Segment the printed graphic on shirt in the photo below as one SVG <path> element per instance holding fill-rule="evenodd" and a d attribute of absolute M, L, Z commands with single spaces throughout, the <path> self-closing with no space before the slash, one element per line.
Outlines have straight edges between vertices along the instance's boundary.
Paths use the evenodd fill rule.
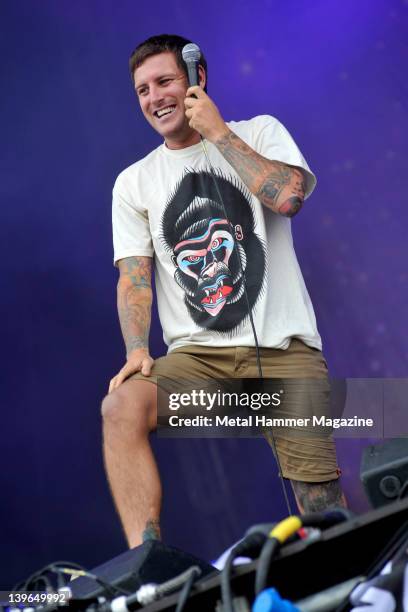
<path fill-rule="evenodd" d="M 244 291 L 245 280 L 250 308 L 253 308 L 261 293 L 264 280 L 266 263 L 264 246 L 254 230 L 255 221 L 249 194 L 234 178 L 227 178 L 219 172 L 215 184 L 214 177 L 208 172 L 187 171 L 175 189 L 164 210 L 161 225 L 161 236 L 166 249 L 171 252 L 175 268 L 174 279 L 185 293 L 185 303 L 192 319 L 199 327 L 220 332 L 232 332 L 248 319 L 248 309 Z M 226 216 L 219 193 L 224 203 Z"/>

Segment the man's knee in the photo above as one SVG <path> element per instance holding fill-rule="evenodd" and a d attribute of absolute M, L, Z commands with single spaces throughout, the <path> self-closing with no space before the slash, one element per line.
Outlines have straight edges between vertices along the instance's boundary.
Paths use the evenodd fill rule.
<path fill-rule="evenodd" d="M 150 431 L 156 427 L 156 411 L 155 390 L 154 385 L 148 383 L 141 386 L 134 382 L 125 382 L 119 387 L 107 395 L 102 402 L 101 410 L 105 428 L 114 428 L 126 426 L 129 429 L 135 431 Z"/>

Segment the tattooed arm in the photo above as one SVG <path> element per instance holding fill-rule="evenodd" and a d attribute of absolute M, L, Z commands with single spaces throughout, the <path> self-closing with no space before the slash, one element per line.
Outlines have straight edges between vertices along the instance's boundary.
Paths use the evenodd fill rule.
<path fill-rule="evenodd" d="M 228 129 L 228 131 L 214 142 L 215 145 L 224 157 L 234 168 L 248 188 L 264 205 L 279 214 L 289 217 L 294 216 L 302 206 L 305 194 L 305 183 L 304 176 L 301 170 L 278 161 L 271 161 L 256 152 L 232 131 Z"/>
<path fill-rule="evenodd" d="M 189 125 L 215 145 L 224 157 L 236 171 L 251 192 L 260 200 L 262 204 L 279 214 L 289 217 L 294 216 L 302 206 L 305 194 L 305 178 L 301 169 L 276 161 L 269 160 L 256 152 L 228 128 L 215 105 L 206 93 L 200 87 L 196 86 L 188 89 L 185 100 L 186 116 L 189 120 Z"/>
<path fill-rule="evenodd" d="M 149 377 L 153 361 L 149 354 L 148 341 L 151 317 L 152 294 L 151 281 L 152 257 L 129 257 L 118 261 L 120 275 L 117 290 L 118 313 L 122 332 L 126 347 L 127 361 L 125 365 L 110 382 L 109 392 L 118 387 L 128 377 L 132 374 L 139 371 Z"/>

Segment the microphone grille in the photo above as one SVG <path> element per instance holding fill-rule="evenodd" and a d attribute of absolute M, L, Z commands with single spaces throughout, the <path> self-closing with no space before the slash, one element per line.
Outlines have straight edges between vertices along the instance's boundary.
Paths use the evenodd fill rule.
<path fill-rule="evenodd" d="M 197 62 L 200 60 L 201 54 L 200 48 L 194 43 L 189 43 L 184 46 L 182 50 L 182 55 L 183 59 L 186 63 L 191 62 Z"/>

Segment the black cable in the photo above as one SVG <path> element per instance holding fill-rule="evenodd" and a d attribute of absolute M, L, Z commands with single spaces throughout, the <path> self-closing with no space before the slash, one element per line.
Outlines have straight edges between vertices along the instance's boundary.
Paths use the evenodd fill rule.
<path fill-rule="evenodd" d="M 249 534 L 233 548 L 228 556 L 221 574 L 221 589 L 223 608 L 224 612 L 234 612 L 233 595 L 231 585 L 231 577 L 234 560 L 239 556 L 244 554 L 248 556 L 252 556 L 257 553 L 265 541 L 267 535 L 261 531 L 257 531 Z"/>
<path fill-rule="evenodd" d="M 261 553 L 259 557 L 255 581 L 255 594 L 257 595 L 263 591 L 267 585 L 267 581 L 270 564 L 272 559 L 275 555 L 280 547 L 280 543 L 277 539 L 273 537 L 268 539 L 265 543 L 262 549 Z"/>
<path fill-rule="evenodd" d="M 67 567 L 71 567 L 81 571 L 85 571 L 83 567 L 77 563 L 66 561 L 58 561 L 53 563 L 52 563 L 45 566 L 41 569 L 36 571 L 32 574 L 25 580 L 18 583 L 14 586 L 13 590 L 20 590 L 18 589 L 28 590 L 27 586 L 28 587 L 32 581 L 46 572 L 54 570 L 51 569 L 60 565 Z"/>
<path fill-rule="evenodd" d="M 231 551 L 231 552 L 226 561 L 223 569 L 221 575 L 221 589 L 223 608 L 223 612 L 234 612 L 233 598 L 231 584 L 231 574 L 234 558 L 235 560 L 236 555 L 231 554 L 235 551 Z"/>
<path fill-rule="evenodd" d="M 301 515 L 302 527 L 317 527 L 324 530 L 340 523 L 354 518 L 355 514 L 348 509 L 339 507 L 330 509 L 320 512 L 314 512 L 307 514 Z"/>
<path fill-rule="evenodd" d="M 50 580 L 47 578 L 46 573 L 54 573 L 58 576 L 66 575 L 68 573 L 64 569 L 73 569 L 83 573 L 84 576 L 93 580 L 106 590 L 112 596 L 119 594 L 128 596 L 130 592 L 118 586 L 111 584 L 98 576 L 87 571 L 80 565 L 76 563 L 68 561 L 57 561 L 43 567 L 32 574 L 24 581 L 22 581 L 15 586 L 12 590 L 31 590 L 43 590 L 39 587 L 43 582 L 45 592 L 52 592 L 55 590 Z"/>
<path fill-rule="evenodd" d="M 263 374 L 257 335 L 248 296 L 245 276 L 237 242 L 235 238 L 234 232 L 231 233 L 234 245 L 234 251 L 236 251 L 239 268 L 243 283 L 244 291 L 248 314 L 252 329 L 256 351 L 256 356 L 259 379 L 263 380 Z M 210 160 L 203 137 L 200 136 L 202 146 L 219 199 L 226 219 L 231 227 L 233 227 L 228 217 L 223 198 L 218 185 L 215 172 Z M 270 429 L 272 446 L 278 466 L 280 479 L 284 497 L 289 516 L 292 514 L 292 510 L 282 474 L 282 470 L 276 446 L 276 442 L 273 430 L 273 428 Z"/>
<path fill-rule="evenodd" d="M 105 580 L 99 576 L 88 571 L 84 569 L 80 566 L 76 566 L 78 567 L 73 569 L 78 569 L 84 575 L 80 577 L 86 577 L 97 582 L 101 586 L 109 593 L 113 596 L 117 594 L 125 595 L 129 595 L 131 593 L 124 589 Z M 67 565 L 62 562 L 57 562 L 49 566 L 49 571 L 56 572 L 58 576 L 65 575 L 68 573 L 65 569 L 71 569 L 69 566 L 78 565 L 70 563 L 67 568 Z M 63 567 L 58 567 L 60 565 Z"/>
<path fill-rule="evenodd" d="M 259 350 L 259 345 L 250 305 L 242 263 L 234 233 L 232 233 L 235 250 L 237 254 L 237 259 L 241 276 L 243 281 L 244 293 L 246 301 L 248 314 L 250 321 L 254 338 L 259 378 L 263 378 L 262 368 Z M 200 136 L 207 162 L 210 168 L 210 172 L 213 179 L 216 190 L 226 219 L 231 227 L 233 227 L 228 217 L 223 199 L 217 182 L 215 173 L 207 152 L 202 136 Z"/>
<path fill-rule="evenodd" d="M 202 574 L 197 567 L 190 575 L 184 585 L 180 593 L 175 612 L 182 612 L 184 609 L 186 603 L 191 591 L 193 585 L 196 579 Z"/>

